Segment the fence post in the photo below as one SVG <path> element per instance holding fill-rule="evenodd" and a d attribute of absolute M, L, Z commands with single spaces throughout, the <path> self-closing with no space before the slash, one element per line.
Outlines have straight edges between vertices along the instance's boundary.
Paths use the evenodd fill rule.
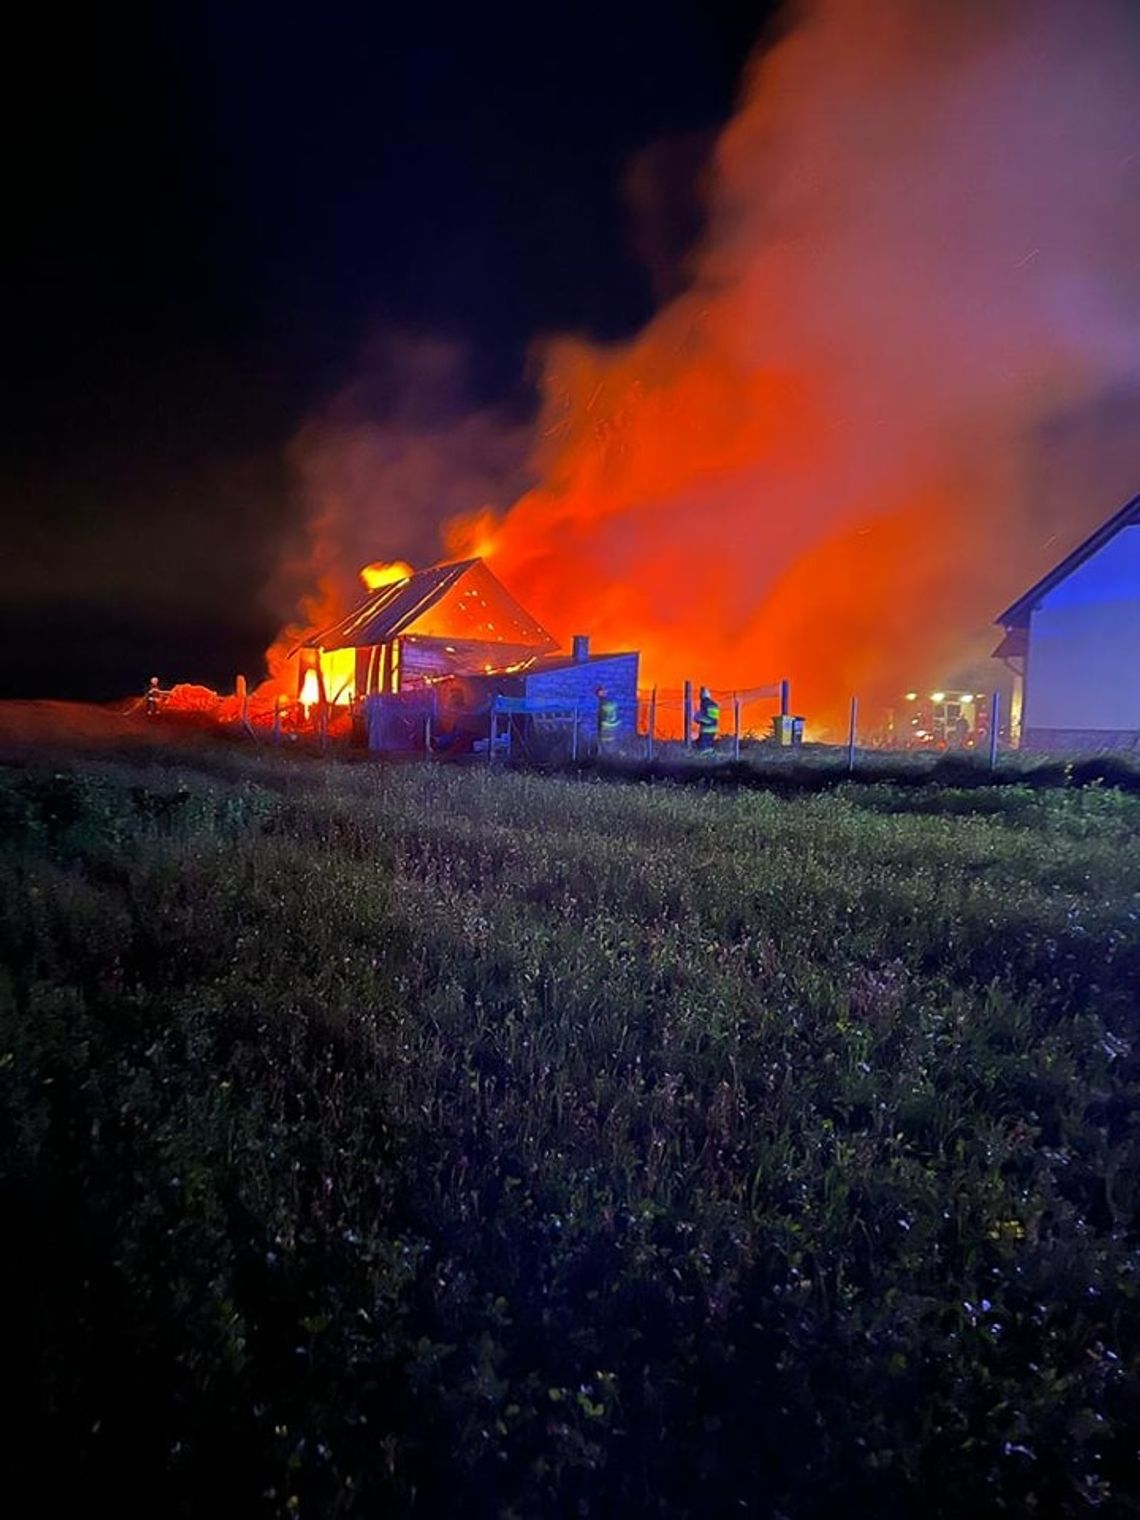
<path fill-rule="evenodd" d="M 648 760 L 653 761 L 655 754 L 655 735 L 657 700 L 657 687 L 653 686 L 651 693 L 648 718 Z"/>
<path fill-rule="evenodd" d="M 280 746 L 282 733 L 281 720 L 281 696 L 276 695 L 274 705 L 273 738 L 275 746 Z"/>
<path fill-rule="evenodd" d="M 780 681 L 780 717 L 787 717 L 790 713 L 790 682 L 786 677 Z"/>
<path fill-rule="evenodd" d="M 573 712 L 571 760 L 575 763 L 578 761 L 579 743 L 580 705 L 576 700 Z"/>
<path fill-rule="evenodd" d="M 851 699 L 850 710 L 850 719 L 848 753 L 848 774 L 853 773 L 855 761 L 858 712 L 858 697 L 853 695 Z"/>
<path fill-rule="evenodd" d="M 488 763 L 490 764 L 494 758 L 497 741 L 497 711 L 495 706 L 494 699 L 492 699 L 491 717 L 488 742 Z"/>
<path fill-rule="evenodd" d="M 733 692 L 734 718 L 734 760 L 740 760 L 741 722 L 742 702 L 739 693 Z"/>
<path fill-rule="evenodd" d="M 994 770 L 997 764 L 998 750 L 998 740 L 1000 717 L 1000 693 L 995 690 L 992 695 L 991 704 L 989 742 L 989 769 Z"/>
<path fill-rule="evenodd" d="M 683 700 L 683 746 L 685 750 L 690 750 L 692 741 L 691 735 L 692 725 L 692 681 L 687 679 L 684 683 Z"/>
<path fill-rule="evenodd" d="M 257 735 L 250 720 L 248 690 L 246 679 L 243 674 L 238 674 L 235 680 L 235 694 L 239 702 L 240 718 L 241 726 L 250 737 L 256 739 Z"/>

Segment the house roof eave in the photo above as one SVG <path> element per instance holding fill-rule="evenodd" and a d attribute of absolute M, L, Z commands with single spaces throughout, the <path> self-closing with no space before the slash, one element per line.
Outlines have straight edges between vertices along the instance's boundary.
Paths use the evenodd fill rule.
<path fill-rule="evenodd" d="M 995 623 L 1006 628 L 1023 628 L 1028 626 L 1031 615 L 1042 598 L 1126 527 L 1140 522 L 1140 495 L 1136 495 L 1076 547 L 995 619 Z"/>

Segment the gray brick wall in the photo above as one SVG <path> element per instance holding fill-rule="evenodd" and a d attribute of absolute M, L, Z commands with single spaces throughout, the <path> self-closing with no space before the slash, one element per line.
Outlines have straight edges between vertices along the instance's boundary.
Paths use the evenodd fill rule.
<path fill-rule="evenodd" d="M 583 727 L 592 726 L 596 717 L 597 689 L 601 685 L 617 703 L 621 737 L 635 734 L 637 726 L 637 696 L 638 654 L 595 657 L 578 664 L 567 664 L 548 671 L 529 672 L 520 678 L 520 694 L 532 700 L 566 702 L 568 706 L 578 703 L 582 716 Z"/>

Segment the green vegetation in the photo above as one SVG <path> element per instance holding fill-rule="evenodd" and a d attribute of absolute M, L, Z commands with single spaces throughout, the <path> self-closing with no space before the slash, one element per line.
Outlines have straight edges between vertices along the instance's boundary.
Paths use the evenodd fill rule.
<path fill-rule="evenodd" d="M 1140 1427 L 1140 1045 L 1140 799 L 1104 786 L 1075 790 L 850 787 L 802 797 L 418 766 L 382 768 L 204 750 L 198 755 L 29 763 L 0 772 L 0 1053 L 6 1364 L 20 1412 L 4 1433 L 8 1511 L 55 1515 L 63 1502 L 167 1516 L 503 1515 L 1064 1516 L 1140 1514 L 1135 1431 Z"/>

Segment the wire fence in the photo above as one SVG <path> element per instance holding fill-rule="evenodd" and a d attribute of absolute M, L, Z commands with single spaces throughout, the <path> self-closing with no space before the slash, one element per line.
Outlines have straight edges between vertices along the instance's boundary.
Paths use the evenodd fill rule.
<path fill-rule="evenodd" d="M 804 718 L 791 712 L 790 683 L 784 680 L 738 689 L 711 687 L 656 688 L 638 693 L 638 729 L 650 758 L 662 746 L 709 749 L 714 745 L 693 741 L 694 726 L 700 730 L 700 700 L 707 694 L 719 710 L 714 731 L 716 752 L 740 758 L 741 745 L 762 741 L 780 748 L 798 748 L 804 743 Z M 909 692 L 899 713 L 889 709 L 886 721 L 880 713 L 870 725 L 861 724 L 859 696 L 851 696 L 845 740 L 833 731 L 828 749 L 845 751 L 848 769 L 854 769 L 858 750 L 905 750 L 968 751 L 988 756 L 991 767 L 996 765 L 999 749 L 1017 747 L 1018 716 L 1015 702 L 1005 715 L 1000 692 L 960 695 L 936 693 L 926 702 Z"/>
<path fill-rule="evenodd" d="M 539 759 L 607 754 L 674 758 L 691 750 L 740 759 L 742 747 L 795 750 L 805 742 L 805 720 L 791 711 L 791 686 L 787 678 L 733 688 L 686 682 L 683 686 L 642 688 L 622 699 L 619 731 L 607 736 L 596 700 L 573 696 L 563 700 L 514 699 L 497 694 L 482 707 L 483 725 L 480 734 L 445 722 L 431 688 L 372 698 L 360 703 L 307 702 L 278 694 L 273 703 L 253 703 L 240 677 L 234 695 L 223 699 L 207 688 L 183 685 L 165 689 L 154 679 L 128 710 L 150 716 L 198 716 L 243 729 L 252 738 L 276 743 L 303 738 L 315 739 L 323 752 L 329 743 L 357 738 L 371 749 L 506 754 Z M 833 723 L 825 743 L 811 746 L 845 754 L 848 769 L 853 771 L 858 753 L 917 750 L 968 751 L 987 756 L 994 767 L 1000 749 L 1018 748 L 1019 711 L 1016 696 L 1006 713 L 1000 692 L 907 694 L 902 704 L 866 718 L 857 695 L 850 698 L 846 736 Z"/>
<path fill-rule="evenodd" d="M 645 740 L 648 753 L 652 755 L 657 745 L 679 742 L 685 749 L 691 746 L 694 728 L 706 696 L 716 707 L 715 737 L 720 741 L 729 740 L 738 756 L 741 743 L 770 738 L 790 743 L 794 733 L 802 734 L 802 719 L 794 719 L 790 711 L 790 684 L 786 679 L 758 683 L 741 688 L 700 685 L 691 681 L 678 688 L 655 687 L 638 691 L 637 732 Z"/>

